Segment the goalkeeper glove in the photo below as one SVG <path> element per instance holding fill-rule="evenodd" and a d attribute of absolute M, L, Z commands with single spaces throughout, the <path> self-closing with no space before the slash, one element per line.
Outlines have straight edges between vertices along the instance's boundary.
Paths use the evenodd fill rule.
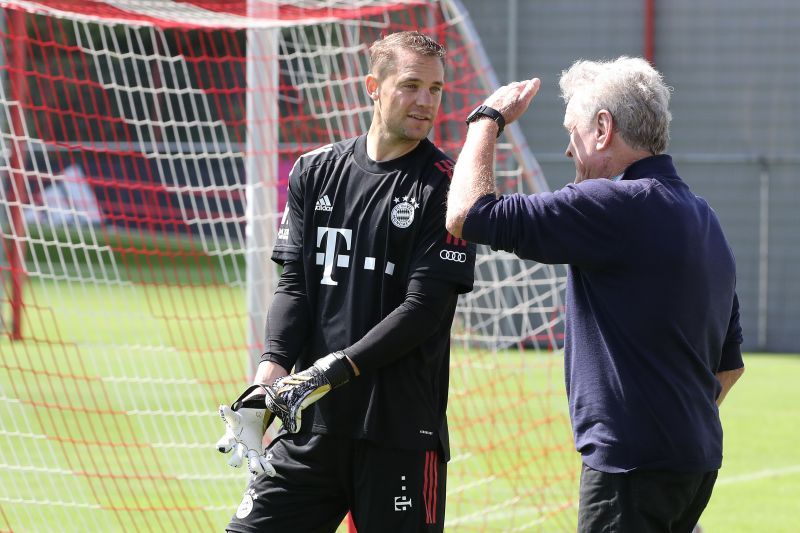
<path fill-rule="evenodd" d="M 291 433 L 296 433 L 300 430 L 302 410 L 317 401 L 330 391 L 347 383 L 356 374 L 345 354 L 340 350 L 317 360 L 309 369 L 277 379 L 274 384 L 266 388 L 266 405 L 268 409 L 280 418 L 285 429 Z"/>
<path fill-rule="evenodd" d="M 233 452 L 228 462 L 232 466 L 239 468 L 246 456 L 248 468 L 253 475 L 264 473 L 271 477 L 276 474 L 274 467 L 268 462 L 264 454 L 263 435 L 275 416 L 265 408 L 265 395 L 257 395 L 244 399 L 257 388 L 266 388 L 261 385 L 252 385 L 229 407 L 222 404 L 219 408 L 219 413 L 226 426 L 225 434 L 220 438 L 216 445 L 219 452 L 224 453 Z"/>

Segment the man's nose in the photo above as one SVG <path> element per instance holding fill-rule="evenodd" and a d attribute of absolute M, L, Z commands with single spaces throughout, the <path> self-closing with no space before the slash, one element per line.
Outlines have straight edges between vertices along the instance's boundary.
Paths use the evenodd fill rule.
<path fill-rule="evenodd" d="M 422 90 L 418 92 L 416 101 L 417 105 L 427 107 L 432 105 L 433 101 L 433 96 L 430 92 L 425 90 Z"/>

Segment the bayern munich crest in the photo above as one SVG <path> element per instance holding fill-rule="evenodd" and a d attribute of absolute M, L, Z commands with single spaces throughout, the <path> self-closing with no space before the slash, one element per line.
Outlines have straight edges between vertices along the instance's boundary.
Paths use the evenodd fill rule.
<path fill-rule="evenodd" d="M 401 198 L 394 198 L 394 202 L 395 204 L 391 211 L 391 220 L 394 225 L 399 228 L 407 228 L 412 224 L 415 215 L 415 211 L 420 205 L 413 197 L 405 196 Z"/>

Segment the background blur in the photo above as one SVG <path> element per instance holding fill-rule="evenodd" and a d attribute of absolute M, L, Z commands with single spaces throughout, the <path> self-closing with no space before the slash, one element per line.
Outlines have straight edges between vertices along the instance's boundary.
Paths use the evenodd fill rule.
<path fill-rule="evenodd" d="M 683 179 L 717 211 L 736 256 L 745 350 L 800 352 L 796 325 L 800 320 L 800 217 L 797 167 L 800 159 L 800 47 L 797 36 L 800 29 L 800 3 L 795 0 L 573 0 L 566 2 L 523 0 L 463 0 L 477 29 L 501 83 L 537 76 L 544 82 L 530 110 L 520 121 L 529 145 L 541 165 L 550 187 L 556 190 L 574 179 L 574 166 L 564 155 L 567 139 L 562 126 L 564 106 L 558 91 L 559 73 L 577 59 L 611 59 L 620 55 L 649 56 L 673 89 L 670 152 Z"/>

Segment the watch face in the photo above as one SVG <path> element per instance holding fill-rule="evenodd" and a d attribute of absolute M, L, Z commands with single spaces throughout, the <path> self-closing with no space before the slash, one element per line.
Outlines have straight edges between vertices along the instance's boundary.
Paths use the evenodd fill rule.
<path fill-rule="evenodd" d="M 498 126 L 498 131 L 497 136 L 499 137 L 503 130 L 505 125 L 504 119 L 501 113 L 491 107 L 484 105 L 480 105 L 471 112 L 466 119 L 466 123 L 469 124 L 478 118 L 478 117 L 485 116 L 493 120 Z"/>

